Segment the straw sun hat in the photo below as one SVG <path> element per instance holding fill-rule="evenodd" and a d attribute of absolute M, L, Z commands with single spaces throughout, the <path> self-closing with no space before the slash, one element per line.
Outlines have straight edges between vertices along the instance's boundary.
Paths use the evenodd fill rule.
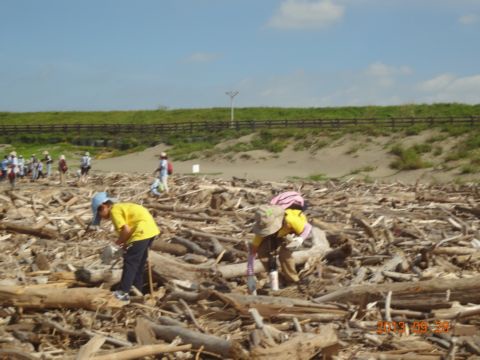
<path fill-rule="evenodd" d="M 264 237 L 273 234 L 279 230 L 282 226 L 285 213 L 283 208 L 279 206 L 275 205 L 261 205 L 255 213 L 255 223 L 252 229 L 252 232 L 257 235 Z"/>

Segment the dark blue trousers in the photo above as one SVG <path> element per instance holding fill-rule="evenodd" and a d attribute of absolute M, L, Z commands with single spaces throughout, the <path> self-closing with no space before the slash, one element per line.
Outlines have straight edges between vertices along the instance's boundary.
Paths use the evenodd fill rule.
<path fill-rule="evenodd" d="M 132 285 L 134 285 L 138 290 L 143 291 L 145 266 L 148 254 L 148 250 L 153 242 L 154 237 L 146 239 L 133 242 L 127 249 L 123 257 L 123 271 L 119 289 L 127 293 L 130 291 Z"/>

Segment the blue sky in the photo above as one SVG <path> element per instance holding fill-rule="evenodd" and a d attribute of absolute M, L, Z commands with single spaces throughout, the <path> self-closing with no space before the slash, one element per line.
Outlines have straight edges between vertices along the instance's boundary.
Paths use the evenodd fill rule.
<path fill-rule="evenodd" d="M 235 100 L 236 107 L 264 106 L 307 107 L 447 102 L 480 103 L 480 0 L 128 0 L 0 0 L 0 111 L 128 110 L 137 109 L 212 107 L 229 106 L 228 90 L 240 91 Z"/>

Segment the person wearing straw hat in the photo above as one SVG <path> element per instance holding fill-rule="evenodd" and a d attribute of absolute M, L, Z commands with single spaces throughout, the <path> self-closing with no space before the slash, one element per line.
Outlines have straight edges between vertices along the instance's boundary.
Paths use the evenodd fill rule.
<path fill-rule="evenodd" d="M 129 301 L 129 293 L 132 285 L 142 292 L 144 281 L 144 271 L 149 249 L 155 237 L 161 233 L 151 213 L 144 207 L 138 204 L 132 203 L 119 203 L 105 192 L 99 192 L 93 196 L 91 204 L 93 215 L 92 225 L 99 225 L 101 220 L 111 220 L 118 235 L 116 244 L 125 250 L 123 257 L 123 268 L 122 275 L 118 290 L 114 291 L 114 296 L 118 299 L 124 301 Z"/>
<path fill-rule="evenodd" d="M 255 213 L 255 222 L 252 231 L 255 235 L 253 240 L 249 247 L 248 263 L 247 268 L 247 285 L 250 293 L 256 293 L 256 282 L 254 274 L 254 261 L 257 254 L 264 266 L 270 273 L 270 284 L 273 290 L 278 290 L 278 278 L 275 280 L 277 268 L 276 261 L 277 253 L 282 275 L 287 283 L 296 283 L 300 280 L 295 267 L 295 262 L 292 256 L 293 250 L 301 246 L 304 240 L 310 235 L 312 228 L 303 212 L 298 209 L 285 209 L 278 205 L 261 205 Z"/>

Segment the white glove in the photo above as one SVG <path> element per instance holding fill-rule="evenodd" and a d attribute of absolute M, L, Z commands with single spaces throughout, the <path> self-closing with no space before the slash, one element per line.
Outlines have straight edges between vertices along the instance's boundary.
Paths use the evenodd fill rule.
<path fill-rule="evenodd" d="M 288 241 L 287 242 L 286 248 L 291 250 L 296 249 L 301 246 L 304 240 L 301 236 L 297 236 L 293 234 L 289 234 L 284 238 Z"/>

